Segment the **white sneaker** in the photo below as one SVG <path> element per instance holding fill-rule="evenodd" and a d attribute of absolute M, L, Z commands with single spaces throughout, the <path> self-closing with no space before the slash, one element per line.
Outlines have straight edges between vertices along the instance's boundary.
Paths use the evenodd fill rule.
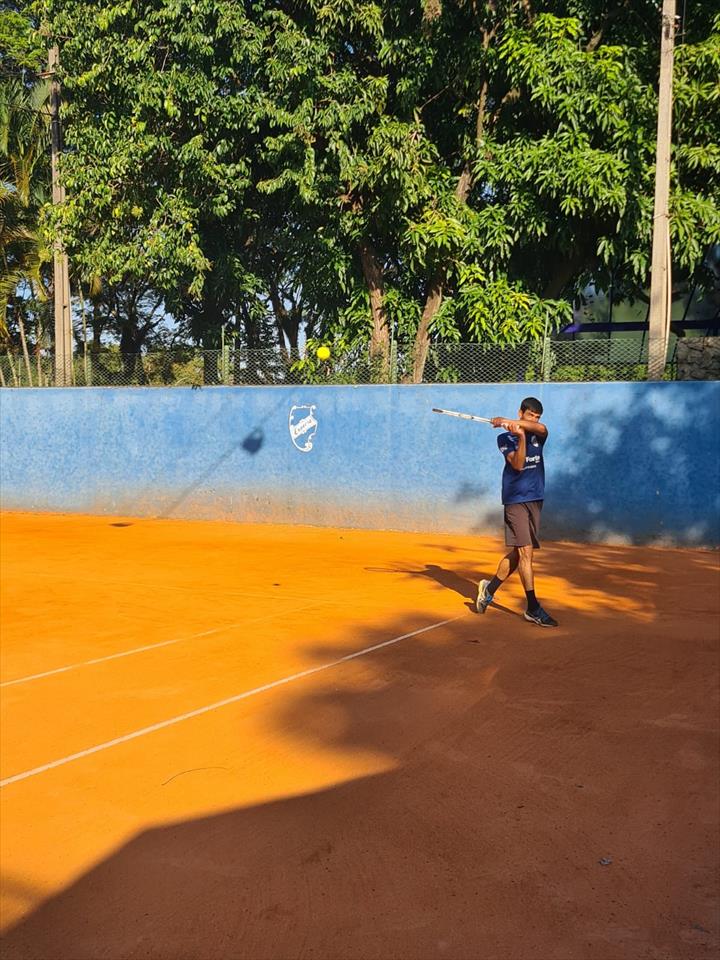
<path fill-rule="evenodd" d="M 492 602 L 493 596 L 486 592 L 489 584 L 489 580 L 481 580 L 478 586 L 478 592 L 475 605 L 476 609 L 479 614 L 484 614 L 488 605 Z"/>

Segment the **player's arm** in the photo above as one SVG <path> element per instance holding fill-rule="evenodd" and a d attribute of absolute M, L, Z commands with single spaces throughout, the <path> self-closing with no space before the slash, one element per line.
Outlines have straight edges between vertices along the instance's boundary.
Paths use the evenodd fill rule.
<path fill-rule="evenodd" d="M 518 437 L 518 444 L 515 451 L 506 455 L 506 462 L 515 470 L 520 472 L 524 469 L 526 454 L 526 436 L 523 428 L 517 426 L 517 422 L 515 422 L 515 427 L 509 431 Z M 508 426 L 512 423 L 508 421 Z"/>
<path fill-rule="evenodd" d="M 546 426 L 538 421 L 522 419 L 523 420 L 516 420 L 499 417 L 496 417 L 491 419 L 492 427 L 505 429 L 512 433 L 516 433 L 519 426 L 525 433 L 532 433 L 544 438 L 549 434 Z"/>

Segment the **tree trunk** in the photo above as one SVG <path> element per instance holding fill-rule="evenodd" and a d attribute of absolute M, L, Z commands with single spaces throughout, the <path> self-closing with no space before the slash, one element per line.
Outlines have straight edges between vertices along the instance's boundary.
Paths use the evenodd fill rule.
<path fill-rule="evenodd" d="M 413 354 L 413 383 L 422 383 L 430 339 L 429 332 L 430 326 L 442 303 L 446 277 L 446 266 L 441 264 L 430 282 L 420 323 L 416 335 Z M 488 82 L 485 78 L 481 85 L 477 103 L 476 134 L 476 146 L 480 146 L 484 136 L 484 132 L 488 89 Z M 457 184 L 455 192 L 457 199 L 463 204 L 467 203 L 473 184 L 472 168 L 469 159 L 465 164 Z M 487 50 L 495 30 L 483 32 L 483 48 Z"/>
<path fill-rule="evenodd" d="M 443 272 L 438 272 L 430 285 L 421 319 L 416 335 L 413 358 L 413 368 L 412 383 L 422 383 L 430 342 L 429 331 L 430 324 L 440 307 L 443 295 Z"/>
<path fill-rule="evenodd" d="M 284 309 L 278 298 L 271 293 L 271 301 L 275 318 L 275 328 L 281 353 L 286 362 L 288 361 L 289 355 L 285 340 L 284 329 L 282 317 L 282 312 Z"/>
<path fill-rule="evenodd" d="M 221 341 L 222 313 L 222 306 L 215 276 L 211 273 L 207 279 L 206 288 L 198 317 L 199 331 L 200 329 L 203 363 L 203 384 L 208 385 L 220 384 L 218 359 Z"/>
<path fill-rule="evenodd" d="M 364 276 L 368 287 L 372 320 L 372 329 L 370 343 L 370 361 L 380 361 L 380 377 L 386 377 L 389 372 L 390 356 L 390 338 L 384 299 L 384 288 L 383 271 L 373 247 L 365 241 L 359 248 L 359 252 Z"/>
<path fill-rule="evenodd" d="M 290 344 L 290 357 L 294 360 L 299 358 L 298 344 L 299 338 L 299 330 L 301 322 L 302 310 L 296 303 L 290 311 L 286 311 L 284 330 Z"/>
<path fill-rule="evenodd" d="M 125 385 L 131 384 L 135 373 L 138 350 L 136 335 L 136 331 L 130 321 L 126 321 L 121 329 L 120 344 L 119 343 L 123 370 L 123 381 Z"/>
<path fill-rule="evenodd" d="M 91 386 L 91 379 L 89 371 L 88 350 L 87 325 L 86 304 L 82 287 L 82 281 L 78 279 L 78 289 L 81 308 L 82 325 L 83 359 L 84 386 Z"/>
<path fill-rule="evenodd" d="M 299 317 L 299 313 L 295 305 L 289 311 L 285 306 L 280 296 L 279 288 L 276 284 L 271 287 L 269 292 L 276 323 L 276 328 L 281 350 L 285 360 L 289 363 L 298 357 Z M 290 348 L 286 347 L 286 338 Z"/>
<path fill-rule="evenodd" d="M 140 355 L 144 337 L 139 325 L 139 318 L 137 310 L 138 296 L 134 291 L 128 298 L 125 307 L 120 334 L 120 350 L 123 368 L 123 376 L 126 383 L 132 383 L 133 377 L 137 375 L 138 382 L 142 384 L 144 379 L 144 372 L 140 358 Z M 121 299 L 118 295 L 117 304 L 118 315 L 122 316 L 123 306 Z"/>
<path fill-rule="evenodd" d="M 92 314 L 91 323 L 93 338 L 90 347 L 91 358 L 95 360 L 99 357 L 101 344 L 101 336 L 104 324 L 103 318 L 101 314 L 99 301 L 95 298 L 92 305 Z"/>
<path fill-rule="evenodd" d="M 22 311 L 22 307 L 16 304 L 16 310 L 18 325 L 24 360 L 28 378 L 28 385 L 33 386 L 32 366 L 30 360 L 26 337 Z"/>
<path fill-rule="evenodd" d="M 15 387 L 19 387 L 20 383 L 18 375 L 13 361 L 10 347 L 8 347 L 7 357 L 13 380 Z"/>
<path fill-rule="evenodd" d="M 41 353 L 43 348 L 44 338 L 44 332 L 41 312 L 37 307 L 38 301 L 40 300 L 39 291 L 34 280 L 28 280 L 32 297 L 36 305 L 35 321 L 36 325 L 35 336 L 35 362 L 38 386 L 45 386 L 45 379 L 43 375 Z"/>

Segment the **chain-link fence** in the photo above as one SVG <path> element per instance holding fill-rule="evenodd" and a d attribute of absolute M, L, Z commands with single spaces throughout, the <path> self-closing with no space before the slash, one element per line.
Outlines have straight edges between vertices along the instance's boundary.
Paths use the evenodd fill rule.
<path fill-rule="evenodd" d="M 622 381 L 647 379 L 648 342 L 632 338 L 604 339 L 546 340 L 521 343 L 512 347 L 490 344 L 436 344 L 430 348 L 423 378 L 424 382 L 449 382 L 458 383 Z M 673 379 L 675 375 L 673 344 L 670 353 L 671 360 L 666 366 L 666 379 Z M 410 358 L 401 358 L 399 368 L 411 369 Z"/>
<path fill-rule="evenodd" d="M 121 354 L 118 350 L 105 349 L 97 353 L 75 354 L 68 378 L 73 386 L 180 386 L 409 383 L 413 380 L 414 346 L 393 343 L 388 361 L 371 360 L 366 350 L 361 348 L 320 361 L 311 351 L 303 358 L 293 358 L 278 350 L 229 349 L 209 351 L 186 348 L 139 354 Z M 644 380 L 647 375 L 647 340 L 638 338 L 551 340 L 528 342 L 513 345 L 432 343 L 427 354 L 422 383 L 471 383 L 609 381 Z M 0 385 L 5 387 L 54 386 L 61 381 L 56 376 L 53 357 L 48 351 L 0 354 Z M 664 378 L 675 379 L 674 347 L 672 343 Z"/>

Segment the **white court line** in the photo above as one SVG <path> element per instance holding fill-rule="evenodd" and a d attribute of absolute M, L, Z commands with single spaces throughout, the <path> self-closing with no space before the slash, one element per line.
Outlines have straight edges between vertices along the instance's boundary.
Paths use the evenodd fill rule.
<path fill-rule="evenodd" d="M 229 705 L 275 688 L 326 670 L 411 637 L 416 636 L 453 622 L 466 615 L 465 614 L 444 620 L 352 653 L 335 660 L 268 683 L 225 699 L 172 718 L 157 723 L 59 759 L 9 777 L 0 782 L 0 788 L 4 787 L 115 746 Z"/>
<path fill-rule="evenodd" d="M 97 658 L 64 666 L 36 674 L 18 678 L 0 683 L 0 688 L 3 688 L 33 681 L 88 666 L 98 664 L 179 643 L 219 633 L 228 630 L 287 615 L 289 611 L 283 610 L 266 616 L 247 619 L 243 621 L 229 624 L 195 634 L 159 642 Z M 312 602 L 300 607 L 294 608 L 298 611 L 304 610 L 318 604 Z"/>

